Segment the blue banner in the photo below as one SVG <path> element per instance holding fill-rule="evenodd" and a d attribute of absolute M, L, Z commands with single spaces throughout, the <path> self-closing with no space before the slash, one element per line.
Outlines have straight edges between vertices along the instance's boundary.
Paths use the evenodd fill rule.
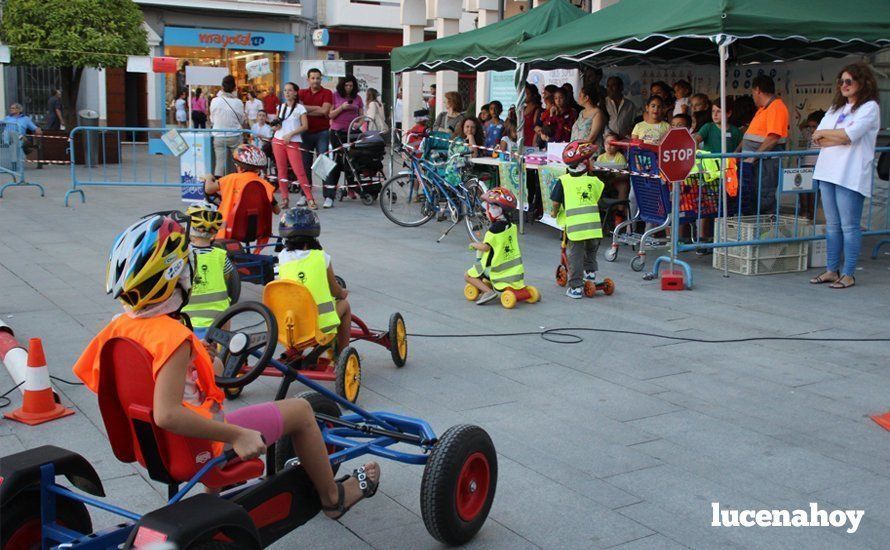
<path fill-rule="evenodd" d="M 276 33 L 261 31 L 239 30 L 203 29 L 194 28 L 174 27 L 167 26 L 164 30 L 164 46 L 186 46 L 222 49 L 276 51 L 289 52 L 295 50 L 295 38 L 293 34 Z"/>

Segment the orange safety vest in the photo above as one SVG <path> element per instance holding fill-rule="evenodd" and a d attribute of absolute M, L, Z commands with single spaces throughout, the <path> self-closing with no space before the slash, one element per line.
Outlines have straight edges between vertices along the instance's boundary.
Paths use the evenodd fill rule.
<path fill-rule="evenodd" d="M 201 406 L 183 402 L 184 406 L 203 417 L 210 419 L 221 410 L 224 397 L 222 390 L 215 384 L 213 363 L 207 351 L 192 331 L 175 319 L 167 315 L 145 318 L 132 318 L 125 313 L 114 319 L 94 337 L 73 367 L 73 372 L 93 393 L 98 393 L 100 361 L 101 350 L 109 339 L 118 337 L 130 339 L 143 347 L 152 359 L 152 375 L 155 380 L 159 372 L 178 347 L 184 342 L 190 342 L 192 361 L 197 377 L 196 383 L 201 393 L 205 398 Z M 214 451 L 221 451 L 223 443 L 214 441 Z"/>
<path fill-rule="evenodd" d="M 739 181 L 737 163 L 737 159 L 732 158 L 726 159 L 725 170 L 725 182 L 726 190 L 729 196 L 734 197 L 738 197 Z"/>
<path fill-rule="evenodd" d="M 224 221 L 228 222 L 244 188 L 250 183 L 255 181 L 261 183 L 266 191 L 269 202 L 273 202 L 273 195 L 275 190 L 274 186 L 253 172 L 238 172 L 224 176 L 218 180 L 219 188 L 219 193 L 221 200 L 218 210 L 222 213 Z M 224 225 L 219 231 L 216 236 L 217 239 L 226 239 L 226 226 Z"/>

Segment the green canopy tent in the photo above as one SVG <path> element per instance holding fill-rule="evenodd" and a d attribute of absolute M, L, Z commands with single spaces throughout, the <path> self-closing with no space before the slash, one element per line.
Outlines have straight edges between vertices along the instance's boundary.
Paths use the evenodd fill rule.
<path fill-rule="evenodd" d="M 527 40 L 555 30 L 588 14 L 574 6 L 567 0 L 552 0 L 527 12 L 475 30 L 435 40 L 413 44 L 393 49 L 391 53 L 391 70 L 395 73 L 415 70 L 433 72 L 447 70 L 472 72 L 493 70 L 498 71 L 511 70 L 516 67 L 517 46 Z"/>
<path fill-rule="evenodd" d="M 890 3 L 886 0 L 811 0 L 805 3 L 770 0 L 676 0 L 654 4 L 649 0 L 623 0 L 566 25 L 560 29 L 523 42 L 517 48 L 516 56 L 520 62 L 533 64 L 537 68 L 555 68 L 582 64 L 594 66 L 678 63 L 717 64 L 721 60 L 716 46 L 724 45 L 731 60 L 739 64 L 833 57 L 874 52 L 890 45 Z"/>
<path fill-rule="evenodd" d="M 475 30 L 439 39 L 396 48 L 391 51 L 391 66 L 393 74 L 410 71 L 420 71 L 435 72 L 448 70 L 468 72 L 516 70 L 519 66 L 515 58 L 517 48 L 522 42 L 558 29 L 585 16 L 587 12 L 579 9 L 566 0 L 551 0 L 527 12 Z M 524 79 L 518 71 L 516 80 L 517 92 L 517 106 L 523 103 Z M 518 124 L 522 128 L 522 110 L 517 108 Z M 523 201 L 524 184 L 521 178 L 519 201 Z M 524 230 L 524 220 L 520 217 L 520 231 Z M 394 98 L 396 84 L 393 76 Z M 519 172 L 524 177 L 524 169 Z"/>
<path fill-rule="evenodd" d="M 559 29 L 523 42 L 517 49 L 517 80 L 524 75 L 528 65 L 543 69 L 580 66 L 660 65 L 681 63 L 704 64 L 719 64 L 721 105 L 726 102 L 726 63 L 730 60 L 738 64 L 780 62 L 873 53 L 890 46 L 890 0 L 810 0 L 806 3 L 769 0 L 674 0 L 653 5 L 652 0 L 620 0 L 618 3 L 588 15 Z M 724 186 L 723 191 L 723 234 L 726 234 L 727 204 Z M 721 155 L 727 155 L 725 134 L 721 144 Z M 726 126 L 726 111 L 722 110 L 722 126 Z M 728 261 L 723 270 L 727 275 Z"/>

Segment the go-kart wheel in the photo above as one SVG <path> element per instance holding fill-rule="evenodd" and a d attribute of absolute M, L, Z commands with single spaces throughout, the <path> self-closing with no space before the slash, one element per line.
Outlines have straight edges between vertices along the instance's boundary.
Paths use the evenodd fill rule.
<path fill-rule="evenodd" d="M 388 337 L 389 335 L 389 347 L 394 364 L 400 368 L 404 366 L 406 362 L 408 349 L 406 328 L 404 320 L 401 314 L 397 312 L 391 315 L 389 322 Z"/>
<path fill-rule="evenodd" d="M 366 206 L 372 206 L 375 200 L 375 196 L 369 193 L 363 193 L 360 197 L 362 204 Z"/>
<path fill-rule="evenodd" d="M 237 304 L 241 295 L 241 278 L 240 273 L 237 269 L 233 269 L 230 275 L 229 282 L 227 286 L 227 290 L 231 305 Z"/>
<path fill-rule="evenodd" d="M 243 391 L 243 386 L 238 387 L 231 387 L 223 388 L 224 393 L 226 399 L 230 400 L 234 400 L 240 397 L 240 396 Z"/>
<path fill-rule="evenodd" d="M 604 253 L 604 259 L 608 262 L 613 262 L 617 259 L 618 253 L 618 247 L 612 247 Z"/>
<path fill-rule="evenodd" d="M 615 289 L 615 283 L 611 279 L 607 278 L 603 280 L 603 291 L 606 296 L 609 296 L 613 294 Z"/>
<path fill-rule="evenodd" d="M 338 275 L 335 275 L 335 279 L 340 286 L 344 289 L 347 289 L 347 285 L 344 279 Z"/>
<path fill-rule="evenodd" d="M 206 540 L 204 541 L 200 541 L 189 545 L 186 550 L 229 550 L 242 548 L 239 545 L 231 542 L 216 540 Z"/>
<path fill-rule="evenodd" d="M 563 265 L 559 265 L 556 270 L 556 274 L 555 276 L 557 284 L 562 287 L 566 286 L 567 282 L 567 268 Z"/>
<path fill-rule="evenodd" d="M 530 296 L 527 302 L 530 303 L 537 303 L 540 299 L 540 294 L 537 288 L 530 285 L 526 287 L 528 291 Z"/>
<path fill-rule="evenodd" d="M 496 452 L 490 437 L 482 428 L 472 425 L 458 425 L 448 429 L 434 446 L 424 469 L 421 487 L 421 510 L 424 523 L 429 533 L 438 540 L 448 545 L 459 545 L 470 541 L 484 524 L 490 510 L 496 490 L 498 469 Z"/>
<path fill-rule="evenodd" d="M 584 283 L 583 292 L 585 297 L 592 298 L 596 296 L 596 285 L 594 281 L 585 281 Z"/>
<path fill-rule="evenodd" d="M 353 403 L 357 402 L 361 384 L 361 362 L 357 351 L 351 346 L 347 346 L 339 355 L 335 371 L 335 389 L 336 393 Z"/>
<path fill-rule="evenodd" d="M 28 550 L 41 547 L 41 509 L 40 492 L 36 487 L 32 489 L 27 489 L 17 495 L 9 502 L 4 504 L 3 512 L 0 516 L 0 547 L 4 550 Z M 89 533 L 93 531 L 91 519 L 85 504 L 56 495 L 56 512 L 57 522 L 64 527 L 83 533 Z"/>
<path fill-rule="evenodd" d="M 638 255 L 631 260 L 630 264 L 632 271 L 639 272 L 643 270 L 645 266 L 645 257 Z"/>
<path fill-rule="evenodd" d="M 509 290 L 505 290 L 501 295 L 500 300 L 503 307 L 507 309 L 511 309 L 515 307 L 517 300 L 515 294 Z"/>
<path fill-rule="evenodd" d="M 330 417 L 337 418 L 341 418 L 341 412 L 337 403 L 314 391 L 307 391 L 299 394 L 295 397 L 308 401 L 314 413 L 319 413 Z M 275 444 L 275 458 L 274 462 L 275 472 L 281 472 L 285 467 L 286 462 L 296 456 L 290 436 L 284 436 Z M 328 445 L 327 449 L 328 455 L 338 451 L 338 447 Z M 336 476 L 339 465 L 333 465 L 333 471 Z M 326 423 L 327 428 L 333 427 L 332 423 Z"/>
<path fill-rule="evenodd" d="M 223 348 L 220 357 L 223 364 L 223 374 L 215 377 L 217 385 L 223 388 L 233 388 L 242 387 L 253 381 L 261 374 L 272 358 L 277 344 L 278 329 L 276 319 L 265 305 L 255 302 L 244 302 L 231 307 L 218 316 L 207 330 L 205 338 L 210 344 L 217 344 Z M 262 324 L 264 328 L 257 332 L 249 332 L 221 328 L 231 325 L 238 316 L 247 313 L 252 313 L 262 318 L 262 323 L 255 323 L 247 328 L 253 328 Z M 262 352 L 254 365 L 247 362 L 254 352 Z"/>
<path fill-rule="evenodd" d="M 464 290 L 464 294 L 465 298 L 469 301 L 474 301 L 479 297 L 480 291 L 475 287 L 473 285 L 467 284 Z"/>

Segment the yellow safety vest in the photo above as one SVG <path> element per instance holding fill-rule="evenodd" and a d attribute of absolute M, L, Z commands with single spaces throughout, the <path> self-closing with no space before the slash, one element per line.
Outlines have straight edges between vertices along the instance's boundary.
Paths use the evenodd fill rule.
<path fill-rule="evenodd" d="M 319 315 L 318 320 L 318 327 L 321 332 L 326 334 L 335 333 L 341 321 L 336 311 L 336 305 L 331 293 L 327 275 L 327 268 L 323 252 L 319 250 L 311 250 L 305 259 L 290 261 L 280 266 L 279 270 L 280 278 L 297 282 L 304 285 L 310 292 L 317 306 Z"/>
<path fill-rule="evenodd" d="M 495 289 L 502 290 L 508 287 L 519 289 L 524 287 L 524 269 L 519 245 L 517 227 L 513 224 L 509 224 L 505 230 L 499 233 L 487 232 L 483 242 L 491 247 L 491 251 L 486 254 L 477 254 L 477 260 L 467 273 L 472 277 L 480 277 L 487 274 Z M 484 259 L 491 258 L 490 264 L 486 269 Z"/>
<path fill-rule="evenodd" d="M 603 182 L 597 177 L 586 175 L 574 176 L 570 174 L 565 174 L 558 179 L 562 183 L 564 194 L 564 203 L 561 207 L 557 219 L 558 224 L 565 230 L 569 240 L 576 241 L 603 238 L 602 228 L 598 203 L 601 197 L 604 187 Z"/>
<path fill-rule="evenodd" d="M 708 151 L 702 150 L 697 151 L 697 157 L 696 162 L 691 170 L 690 175 L 701 172 L 704 180 L 709 183 L 719 178 L 720 176 L 720 164 L 719 159 L 711 158 L 701 158 L 701 155 L 710 154 Z"/>
<path fill-rule="evenodd" d="M 226 252 L 219 248 L 213 248 L 211 251 L 196 255 L 193 278 L 190 295 L 189 302 L 182 310 L 188 314 L 193 327 L 198 328 L 210 327 L 217 315 L 228 308 L 230 303 L 225 277 Z"/>

